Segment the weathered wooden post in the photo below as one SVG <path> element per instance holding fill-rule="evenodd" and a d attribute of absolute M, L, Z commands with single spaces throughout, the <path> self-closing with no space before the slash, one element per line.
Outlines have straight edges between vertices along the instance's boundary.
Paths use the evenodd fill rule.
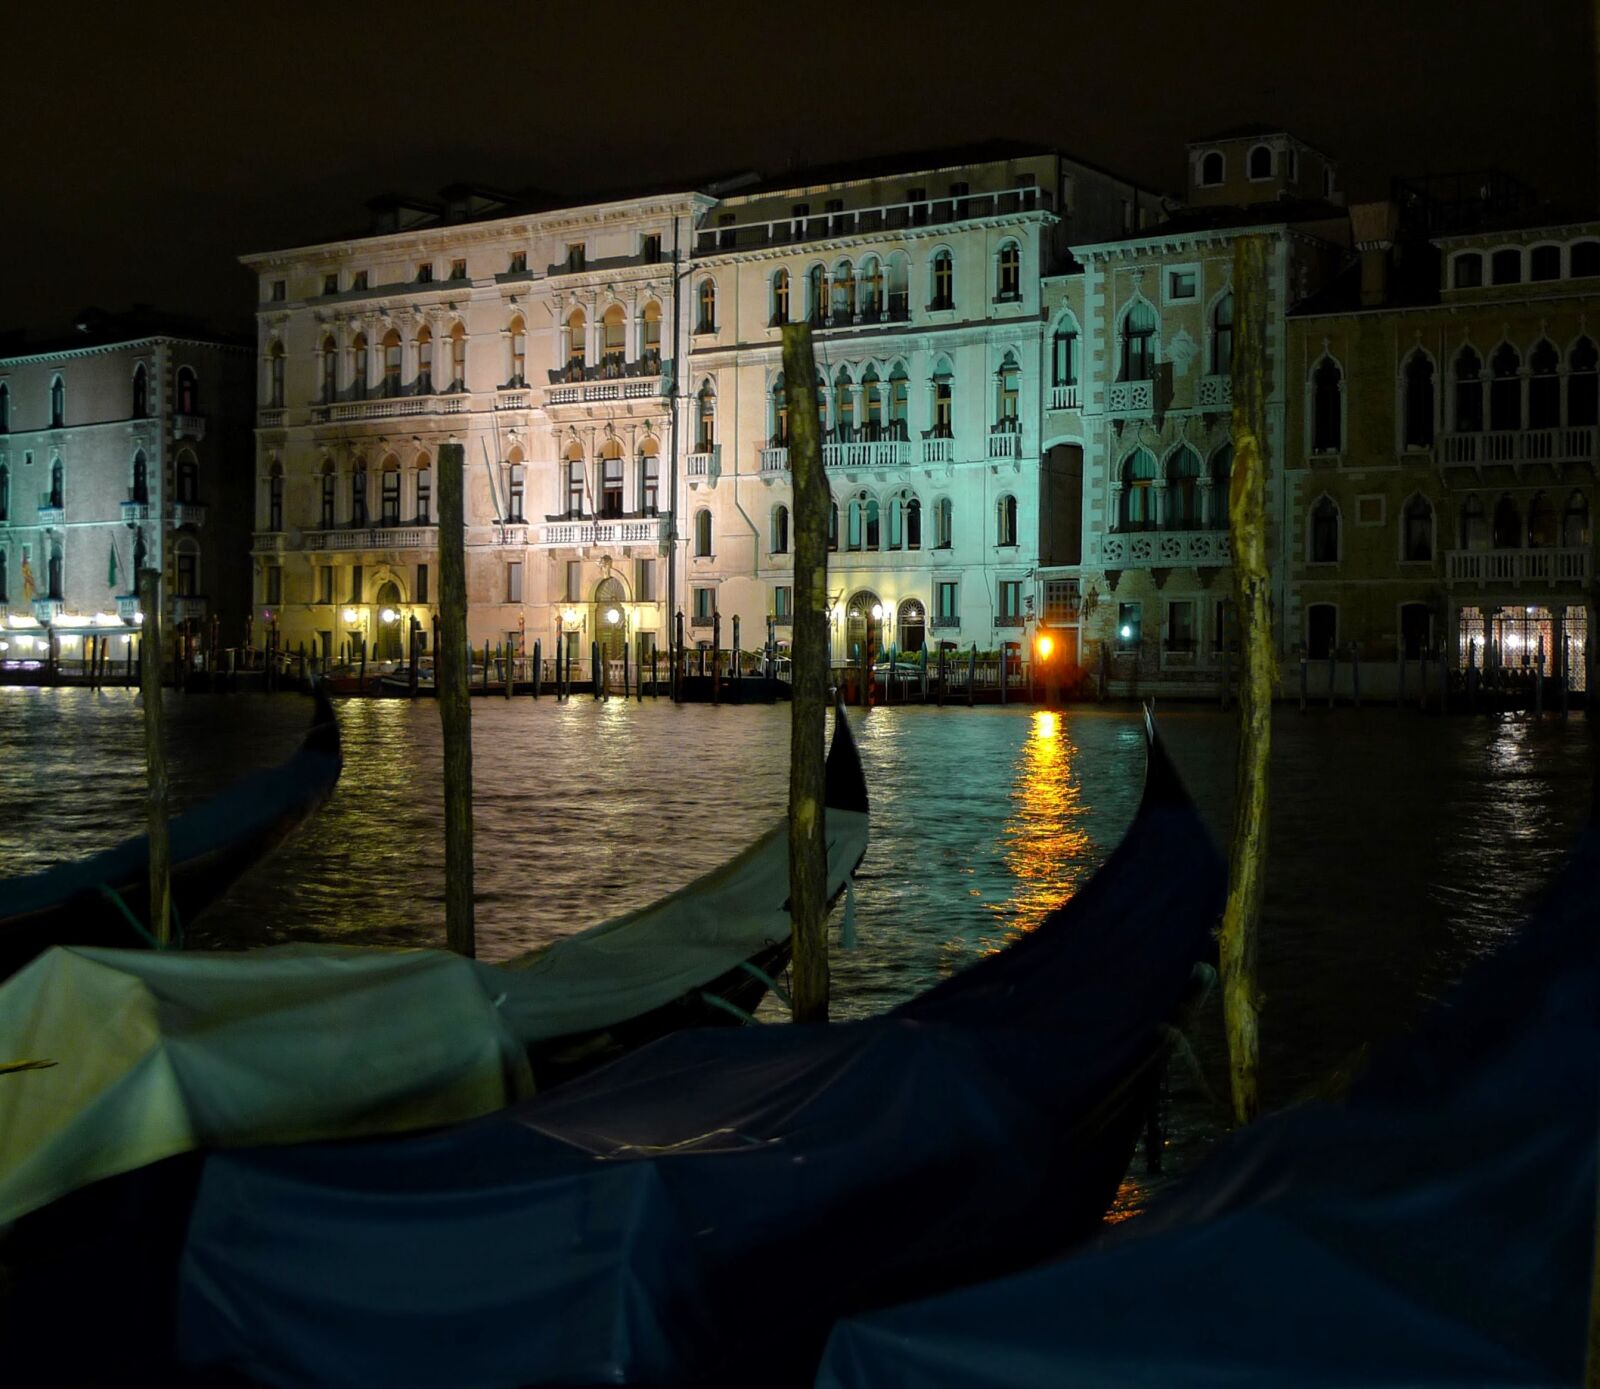
<path fill-rule="evenodd" d="M 653 700 L 659 700 L 658 653 L 656 646 L 652 643 L 650 651 L 650 662 L 651 692 Z"/>
<path fill-rule="evenodd" d="M 408 698 L 413 700 L 417 699 L 419 688 L 419 661 L 420 625 L 414 616 L 409 619 L 409 641 Z"/>
<path fill-rule="evenodd" d="M 821 454 L 821 438 L 810 327 L 800 323 L 783 326 L 783 362 L 790 409 L 790 457 L 793 489 L 794 589 L 789 826 L 789 869 L 793 951 L 793 1016 L 795 1022 L 827 1022 L 829 1003 L 829 973 L 826 929 L 827 871 L 824 784 L 824 743 L 829 653 L 827 622 L 827 530 L 830 500 Z"/>
<path fill-rule="evenodd" d="M 1102 640 L 1099 651 L 1099 679 L 1098 702 L 1105 702 L 1108 696 L 1109 672 L 1109 644 Z"/>
<path fill-rule="evenodd" d="M 630 679 L 630 655 L 629 646 L 625 635 L 622 647 L 622 697 L 625 703 L 629 697 Z"/>
<path fill-rule="evenodd" d="M 161 727 L 162 701 L 161 615 L 160 570 L 147 568 L 137 574 L 137 590 L 144 621 L 140 642 L 141 672 L 147 776 L 147 828 L 149 851 L 149 928 L 159 947 L 168 946 L 171 936 L 171 898 L 167 772 Z"/>
<path fill-rule="evenodd" d="M 1535 692 L 1535 716 L 1542 718 L 1544 697 L 1544 643 L 1542 635 L 1536 641 Z"/>
<path fill-rule="evenodd" d="M 938 706 L 942 708 L 945 704 L 946 692 L 946 651 L 944 642 L 940 640 L 938 656 L 938 679 L 939 685 Z"/>
<path fill-rule="evenodd" d="M 1250 1123 L 1259 1108 L 1259 999 L 1256 980 L 1257 933 L 1264 885 L 1268 822 L 1268 777 L 1275 660 L 1272 648 L 1265 489 L 1267 423 L 1266 402 L 1268 302 L 1268 241 L 1263 235 L 1245 235 L 1235 240 L 1233 281 L 1236 300 L 1236 344 L 1232 364 L 1232 414 L 1234 461 L 1230 485 L 1229 525 L 1234 567 L 1235 608 L 1239 615 L 1243 665 L 1239 687 L 1240 732 L 1229 886 L 1219 942 L 1224 1011 L 1235 1122 Z"/>
<path fill-rule="evenodd" d="M 502 672 L 504 683 L 504 695 L 507 700 L 511 700 L 513 693 L 513 680 L 514 648 L 512 641 L 508 639 L 504 647 L 504 656 L 502 662 Z"/>
<path fill-rule="evenodd" d="M 602 668 L 599 642 L 597 638 L 591 640 L 591 678 L 593 698 L 598 701 L 606 691 Z"/>
<path fill-rule="evenodd" d="M 721 677 L 721 624 L 720 611 L 714 608 L 712 622 L 713 633 L 712 652 L 712 696 L 714 705 L 720 705 Z"/>
<path fill-rule="evenodd" d="M 484 646 L 480 680 L 480 687 L 485 694 L 488 690 L 489 682 L 490 664 L 491 660 L 489 643 L 486 639 Z"/>
<path fill-rule="evenodd" d="M 536 701 L 540 698 L 542 675 L 542 639 L 536 638 L 533 646 L 531 668 L 531 698 Z"/>
<path fill-rule="evenodd" d="M 1359 643 L 1351 643 L 1351 658 L 1353 693 L 1354 707 L 1359 710 L 1361 706 L 1360 677 L 1360 650 Z"/>
<path fill-rule="evenodd" d="M 1335 704 L 1336 664 L 1337 657 L 1336 652 L 1336 647 L 1330 642 L 1328 658 L 1328 674 L 1327 707 L 1331 710 Z"/>
<path fill-rule="evenodd" d="M 443 769 L 445 825 L 445 910 L 448 948 L 471 958 L 475 953 L 472 752 L 468 677 L 467 604 L 464 551 L 464 445 L 451 441 L 438 449 L 438 470 L 440 602 L 438 638 L 434 655 L 436 689 L 441 719 L 444 758 Z"/>
<path fill-rule="evenodd" d="M 732 632 L 730 657 L 731 663 L 731 677 L 736 683 L 742 680 L 742 672 L 741 623 L 740 618 L 736 613 L 732 619 Z"/>
<path fill-rule="evenodd" d="M 683 656 L 684 636 L 682 611 L 678 609 L 675 613 L 674 630 L 671 655 L 670 688 L 670 696 L 673 703 L 679 702 L 681 697 L 680 676 Z"/>
<path fill-rule="evenodd" d="M 974 707 L 977 663 L 977 648 L 974 640 L 972 644 L 969 659 L 967 681 L 967 703 L 969 708 Z"/>
<path fill-rule="evenodd" d="M 1000 701 L 1002 707 L 1008 703 L 1008 689 L 1009 643 L 1003 640 L 1000 642 L 999 661 Z"/>
<path fill-rule="evenodd" d="M 360 640 L 360 671 L 359 676 L 360 692 L 366 695 L 367 647 L 364 633 Z"/>

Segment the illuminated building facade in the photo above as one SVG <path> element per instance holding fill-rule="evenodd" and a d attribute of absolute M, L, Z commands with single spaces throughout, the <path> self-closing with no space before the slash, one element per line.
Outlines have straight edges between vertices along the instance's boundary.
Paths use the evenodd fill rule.
<path fill-rule="evenodd" d="M 224 645 L 242 641 L 249 598 L 250 421 L 254 396 L 250 347 L 210 335 L 194 324 L 140 309 L 123 315 L 86 309 L 69 337 L 0 344 L 0 613 L 4 614 L 9 657 L 25 657 L 54 632 L 61 654 L 76 659 L 84 635 L 125 635 L 137 612 L 134 558 L 141 540 L 143 564 L 162 570 L 166 621 L 208 635 L 215 616 Z M 120 660 L 127 648 L 117 640 L 110 653 Z"/>

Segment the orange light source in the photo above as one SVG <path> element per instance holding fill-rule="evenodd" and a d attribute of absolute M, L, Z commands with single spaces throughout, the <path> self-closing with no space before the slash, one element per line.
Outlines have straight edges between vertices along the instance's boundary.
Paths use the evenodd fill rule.
<path fill-rule="evenodd" d="M 1036 647 L 1038 655 L 1041 660 L 1048 660 L 1053 650 L 1053 639 L 1048 636 L 1041 635 L 1037 638 Z"/>

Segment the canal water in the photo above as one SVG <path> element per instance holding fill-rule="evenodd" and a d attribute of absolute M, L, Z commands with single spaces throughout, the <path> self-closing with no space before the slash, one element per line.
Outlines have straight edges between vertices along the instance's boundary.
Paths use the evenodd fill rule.
<path fill-rule="evenodd" d="M 1587 811 L 1594 761 L 1588 724 L 1432 717 L 1396 709 L 1284 711 L 1274 717 L 1271 845 L 1261 944 L 1264 1099 L 1277 1106 L 1317 1086 L 1368 1047 L 1403 1030 L 1470 962 L 1514 933 L 1526 902 L 1559 863 Z M 834 955 L 835 1015 L 856 1016 L 889 1007 L 1024 930 L 1076 889 L 1116 844 L 1136 808 L 1144 765 L 1138 712 L 1133 708 L 1094 706 L 1051 713 L 1022 708 L 852 710 L 872 798 L 872 843 L 857 889 L 858 950 Z M 479 951 L 498 959 L 650 901 L 724 860 L 782 815 L 787 785 L 788 708 L 483 698 L 473 701 Z M 341 701 L 346 770 L 331 803 L 275 857 L 252 872 L 189 933 L 207 947 L 244 947 L 299 940 L 442 945 L 440 725 L 433 701 Z M 128 692 L 0 688 L 0 873 L 13 875 L 101 848 L 141 828 L 143 787 L 140 709 Z M 309 721 L 310 702 L 298 695 L 170 696 L 165 707 L 177 804 L 192 804 L 246 770 L 287 757 Z M 1233 797 L 1234 715 L 1176 705 L 1160 715 L 1171 751 L 1220 844 L 1226 842 Z M 1215 1004 L 1194 1039 L 1201 1080 L 1174 1072 L 1176 1167 L 1193 1159 L 1221 1127 L 1227 1077 Z"/>

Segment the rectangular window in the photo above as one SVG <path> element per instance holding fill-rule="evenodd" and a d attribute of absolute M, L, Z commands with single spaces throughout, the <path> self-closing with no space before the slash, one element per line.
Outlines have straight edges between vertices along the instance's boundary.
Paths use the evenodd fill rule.
<path fill-rule="evenodd" d="M 937 584 L 937 616 L 942 625 L 957 625 L 959 618 L 959 585 L 957 581 L 944 581 Z"/>
<path fill-rule="evenodd" d="M 1131 200 L 1124 198 L 1121 204 L 1121 216 L 1122 230 L 1125 232 L 1133 230 L 1133 217 Z"/>
<path fill-rule="evenodd" d="M 1047 623 L 1069 623 L 1078 620 L 1080 608 L 1080 580 L 1074 579 L 1048 579 L 1044 585 L 1044 618 Z"/>
<path fill-rule="evenodd" d="M 456 281 L 466 280 L 467 276 L 466 260 L 461 258 L 451 260 L 450 279 Z"/>
<path fill-rule="evenodd" d="M 1198 291 L 1198 271 L 1191 269 L 1170 270 L 1167 277 L 1167 300 L 1172 301 L 1194 300 Z"/>
<path fill-rule="evenodd" d="M 1167 651 L 1177 653 L 1192 653 L 1195 648 L 1195 604 L 1190 600 L 1169 601 L 1167 615 Z"/>
<path fill-rule="evenodd" d="M 525 251 L 519 251 L 511 254 L 508 274 L 522 274 L 527 272 L 527 255 Z"/>
<path fill-rule="evenodd" d="M 1142 616 L 1141 604 L 1137 602 L 1119 604 L 1118 613 L 1118 623 L 1115 636 L 1117 649 L 1123 651 L 1137 650 L 1140 644 Z"/>
<path fill-rule="evenodd" d="M 282 567 L 278 565 L 268 565 L 265 572 L 265 602 L 271 605 L 279 604 L 282 600 Z"/>
<path fill-rule="evenodd" d="M 565 589 L 565 599 L 569 602 L 575 602 L 580 599 L 582 587 L 582 561 L 570 560 L 566 564 Z"/>
<path fill-rule="evenodd" d="M 272 282 L 270 294 L 271 300 L 275 302 L 283 302 L 286 298 L 286 280 L 279 279 Z"/>
<path fill-rule="evenodd" d="M 579 459 L 569 461 L 568 468 L 567 501 L 567 518 L 580 518 L 583 514 L 585 483 L 584 463 Z"/>
<path fill-rule="evenodd" d="M 350 604 L 360 604 L 363 600 L 363 565 L 357 564 L 352 567 L 351 577 Z"/>
<path fill-rule="evenodd" d="M 641 239 L 641 258 L 645 264 L 658 264 L 661 259 L 662 238 L 659 233 L 643 235 Z"/>
<path fill-rule="evenodd" d="M 1380 494 L 1358 496 L 1357 503 L 1357 524 L 1364 526 L 1382 526 L 1386 518 L 1386 497 Z"/>
<path fill-rule="evenodd" d="M 351 286 L 352 290 L 361 291 L 368 289 L 369 285 L 369 272 L 365 270 L 361 270 L 354 273 Z"/>
<path fill-rule="evenodd" d="M 1011 625 L 1019 623 L 1023 616 L 1023 582 L 1019 580 L 1003 580 L 998 584 L 999 617 L 1004 624 Z"/>
<path fill-rule="evenodd" d="M 793 610 L 792 603 L 792 585 L 776 585 L 773 590 L 774 598 L 774 615 L 779 622 L 784 623 L 792 621 Z"/>
<path fill-rule="evenodd" d="M 1236 643 L 1233 604 L 1231 599 L 1220 599 L 1215 602 L 1214 621 L 1211 636 L 1211 645 L 1214 652 L 1230 651 Z"/>
<path fill-rule="evenodd" d="M 634 567 L 634 601 L 647 603 L 656 601 L 655 578 L 656 561 L 652 559 L 636 559 Z"/>
<path fill-rule="evenodd" d="M 519 523 L 524 520 L 524 469 L 519 465 L 513 465 L 509 470 L 508 503 L 508 521 Z"/>
<path fill-rule="evenodd" d="M 696 623 L 709 623 L 712 619 L 715 609 L 715 590 L 710 587 L 694 587 L 693 592 L 693 615 Z"/>
<path fill-rule="evenodd" d="M 333 566 L 319 566 L 318 573 L 318 602 L 329 606 L 335 601 L 334 596 L 335 586 Z"/>
<path fill-rule="evenodd" d="M 423 525 L 431 524 L 431 468 L 420 468 L 417 474 L 417 523 Z"/>
<path fill-rule="evenodd" d="M 582 272 L 586 265 L 586 243 L 581 242 L 568 244 L 566 249 L 567 259 L 567 268 L 569 272 Z"/>
<path fill-rule="evenodd" d="M 659 458 L 655 455 L 646 455 L 643 461 L 641 511 L 646 516 L 654 516 L 658 514 L 659 506 Z"/>
<path fill-rule="evenodd" d="M 323 295 L 333 295 L 339 293 L 339 278 L 337 273 L 324 274 L 323 285 Z"/>
<path fill-rule="evenodd" d="M 381 523 L 385 526 L 397 526 L 400 521 L 400 472 L 396 469 L 388 469 L 381 474 Z"/>
<path fill-rule="evenodd" d="M 522 578 L 523 566 L 521 562 L 507 562 L 506 569 L 506 602 L 511 603 L 520 603 L 522 599 Z"/>
<path fill-rule="evenodd" d="M 421 283 L 432 283 L 434 276 L 434 268 L 431 262 L 418 263 L 416 271 L 416 282 Z"/>
<path fill-rule="evenodd" d="M 424 562 L 417 565 L 415 592 L 416 603 L 424 604 L 430 602 L 429 585 L 429 566 Z"/>

